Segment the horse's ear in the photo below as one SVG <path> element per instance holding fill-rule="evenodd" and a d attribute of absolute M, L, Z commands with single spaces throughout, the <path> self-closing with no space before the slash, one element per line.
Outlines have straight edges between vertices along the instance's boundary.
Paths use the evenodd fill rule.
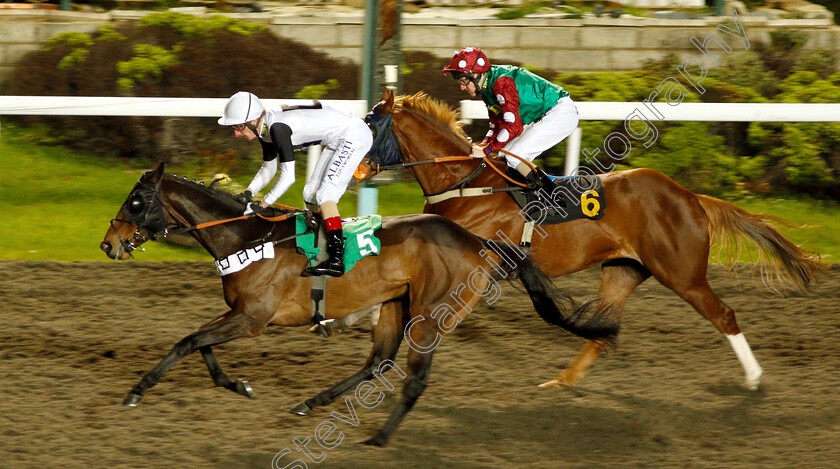
<path fill-rule="evenodd" d="M 152 184 L 156 184 L 161 178 L 163 174 L 164 170 L 164 165 L 163 161 L 159 161 L 146 175 L 144 178 L 146 182 Z"/>
<path fill-rule="evenodd" d="M 380 99 L 382 105 L 379 109 L 379 114 L 382 115 L 388 114 L 393 112 L 394 106 L 394 100 L 395 96 L 393 91 L 385 87 L 383 89 L 383 93 Z"/>

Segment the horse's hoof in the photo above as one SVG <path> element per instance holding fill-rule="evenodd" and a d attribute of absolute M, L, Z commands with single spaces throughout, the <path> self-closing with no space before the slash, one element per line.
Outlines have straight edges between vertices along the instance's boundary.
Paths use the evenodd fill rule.
<path fill-rule="evenodd" d="M 378 434 L 373 437 L 360 443 L 370 446 L 382 447 L 387 446 L 388 438 L 380 434 Z"/>
<path fill-rule="evenodd" d="M 308 331 L 309 332 L 313 334 L 318 335 L 324 336 L 323 334 L 323 330 L 326 329 L 327 331 L 327 337 L 332 334 L 331 333 L 331 329 L 330 331 L 329 328 L 322 326 L 322 324 L 316 324 L 309 328 Z"/>
<path fill-rule="evenodd" d="M 325 320 L 327 321 L 322 321 L 318 324 L 313 325 L 309 330 L 309 332 L 326 338 L 330 337 L 334 331 L 331 324 L 324 324 L 335 320 Z"/>
<path fill-rule="evenodd" d="M 299 404 L 290 410 L 291 413 L 296 415 L 305 416 L 309 415 L 312 409 L 309 405 L 304 402 Z"/>
<path fill-rule="evenodd" d="M 143 396 L 141 394 L 137 394 L 132 392 L 130 392 L 123 402 L 123 405 L 129 407 L 137 407 L 141 400 Z"/>
<path fill-rule="evenodd" d="M 762 380 L 763 374 L 759 373 L 753 376 L 748 376 L 745 381 L 745 385 L 749 390 L 754 391 L 758 389 L 760 384 Z"/>
<path fill-rule="evenodd" d="M 556 379 L 553 380 L 549 381 L 548 381 L 539 385 L 539 387 L 544 388 L 567 388 L 571 386 L 567 384 Z"/>
<path fill-rule="evenodd" d="M 241 380 L 237 380 L 236 385 L 236 392 L 239 394 L 254 400 L 255 395 L 251 387 L 247 381 Z"/>

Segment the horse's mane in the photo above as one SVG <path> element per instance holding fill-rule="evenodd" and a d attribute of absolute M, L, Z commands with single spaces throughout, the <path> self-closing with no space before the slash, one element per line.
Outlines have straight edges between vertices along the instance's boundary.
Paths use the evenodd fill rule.
<path fill-rule="evenodd" d="M 463 125 L 459 119 L 459 112 L 440 100 L 430 97 L 426 92 L 419 92 L 413 95 L 406 95 L 395 97 L 395 105 L 401 106 L 405 109 L 425 117 L 439 128 L 450 131 L 460 138 L 466 140 L 467 136 L 463 129 Z"/>
<path fill-rule="evenodd" d="M 180 177 L 174 174 L 164 173 L 163 177 L 178 183 L 186 185 L 207 195 L 215 201 L 231 205 L 240 210 L 244 209 L 245 205 L 237 199 L 237 194 L 233 194 L 225 190 L 215 186 L 215 184 L 219 180 L 215 180 L 207 184 L 184 176 Z M 272 207 L 277 211 L 285 213 L 288 209 L 284 208 Z"/>
<path fill-rule="evenodd" d="M 238 206 L 243 206 L 243 204 L 235 199 L 235 195 L 228 192 L 220 188 L 214 187 L 216 180 L 207 185 L 194 179 L 190 179 L 185 176 L 181 177 L 174 174 L 165 173 L 163 177 L 189 186 L 207 195 L 216 200 L 222 200 L 234 203 Z"/>

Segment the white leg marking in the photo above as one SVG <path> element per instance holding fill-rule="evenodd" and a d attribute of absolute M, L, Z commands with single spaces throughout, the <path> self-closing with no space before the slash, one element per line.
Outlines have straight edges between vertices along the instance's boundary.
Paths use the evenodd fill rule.
<path fill-rule="evenodd" d="M 746 383 L 747 388 L 753 390 L 757 389 L 762 377 L 763 371 L 756 359 L 742 332 L 736 335 L 726 335 L 736 355 L 745 371 Z"/>
<path fill-rule="evenodd" d="M 381 304 L 372 308 L 376 308 L 374 309 L 371 316 L 371 326 L 374 327 L 377 325 L 380 316 L 381 308 Z"/>

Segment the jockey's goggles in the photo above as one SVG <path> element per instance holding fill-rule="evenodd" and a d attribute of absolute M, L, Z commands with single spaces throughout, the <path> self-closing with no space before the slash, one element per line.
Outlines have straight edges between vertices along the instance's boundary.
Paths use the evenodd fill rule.
<path fill-rule="evenodd" d="M 236 130 L 234 131 L 242 132 L 247 128 L 251 129 L 254 133 L 258 135 L 257 127 L 247 122 L 245 123 L 237 124 L 229 126 Z"/>
<path fill-rule="evenodd" d="M 469 72 L 457 71 L 452 71 L 451 74 L 452 78 L 461 82 L 463 78 L 464 79 L 470 80 L 471 76 Z"/>

